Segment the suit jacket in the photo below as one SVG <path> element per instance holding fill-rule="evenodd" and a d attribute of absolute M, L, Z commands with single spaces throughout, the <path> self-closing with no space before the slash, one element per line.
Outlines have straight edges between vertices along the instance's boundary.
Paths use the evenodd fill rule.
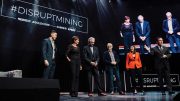
<path fill-rule="evenodd" d="M 143 32 L 142 34 L 142 30 L 140 22 L 136 22 L 135 30 L 138 37 L 142 36 L 149 37 L 150 33 L 150 29 L 151 31 L 150 26 L 150 25 L 148 21 L 144 21 L 143 24 Z"/>
<path fill-rule="evenodd" d="M 103 57 L 104 62 L 106 66 L 115 66 L 110 63 L 112 62 L 111 59 L 109 52 L 110 51 L 105 51 Z M 114 55 L 115 60 L 117 63 L 118 64 L 120 60 L 118 54 L 114 51 L 112 51 Z M 118 66 L 117 64 L 116 66 Z"/>
<path fill-rule="evenodd" d="M 93 46 L 93 53 L 92 53 L 89 45 L 85 46 L 84 45 L 83 52 L 83 61 L 84 59 L 86 69 L 88 70 L 92 67 L 91 62 L 95 62 L 99 63 L 99 59 L 100 59 L 99 55 L 99 51 L 97 47 Z"/>
<path fill-rule="evenodd" d="M 126 61 L 126 69 L 135 69 L 135 67 L 140 68 L 142 68 L 142 65 L 139 52 L 136 52 L 135 54 L 135 58 L 133 57 L 133 53 L 129 52 L 128 54 L 127 52 Z"/>
<path fill-rule="evenodd" d="M 156 47 L 152 48 L 150 54 L 154 56 L 155 60 L 155 66 L 156 68 L 160 68 L 165 65 L 169 65 L 169 63 L 168 59 L 169 59 L 171 55 L 169 51 L 169 48 L 164 46 L 162 46 L 163 48 L 161 51 L 157 45 Z M 167 58 L 163 58 L 163 55 L 167 55 Z"/>
<path fill-rule="evenodd" d="M 51 41 L 49 38 L 47 38 L 43 40 L 42 51 L 43 60 L 48 60 L 49 63 L 53 62 L 52 61 L 53 53 L 53 49 Z M 57 50 L 55 47 L 55 52 Z"/>
<path fill-rule="evenodd" d="M 174 34 L 176 34 L 179 28 L 179 24 L 177 20 L 176 19 L 172 19 L 172 25 Z M 167 38 L 169 34 L 168 33 L 169 29 L 168 26 L 168 20 L 167 19 L 163 21 L 163 25 L 162 26 L 163 30 L 166 34 L 166 36 Z"/>

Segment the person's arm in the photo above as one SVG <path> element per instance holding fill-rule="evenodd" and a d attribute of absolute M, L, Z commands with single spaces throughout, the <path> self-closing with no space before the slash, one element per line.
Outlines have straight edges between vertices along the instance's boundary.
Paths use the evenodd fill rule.
<path fill-rule="evenodd" d="M 120 61 L 119 55 L 118 55 L 116 51 L 114 51 L 114 53 L 116 60 L 117 65 Z"/>
<path fill-rule="evenodd" d="M 150 29 L 151 31 L 149 22 L 147 22 L 147 31 L 145 35 L 146 38 L 149 37 L 150 33 Z"/>
<path fill-rule="evenodd" d="M 126 59 L 126 69 L 128 70 L 129 58 L 128 54 L 127 52 Z"/>
<path fill-rule="evenodd" d="M 142 64 L 139 52 L 138 55 L 138 63 Z"/>
<path fill-rule="evenodd" d="M 72 60 L 69 58 L 70 49 L 71 51 L 71 46 L 69 45 L 66 52 L 66 57 L 69 62 Z"/>
<path fill-rule="evenodd" d="M 135 28 L 136 33 L 138 37 L 139 39 L 141 35 L 140 34 L 138 28 L 138 23 L 136 23 Z"/>
<path fill-rule="evenodd" d="M 96 60 L 97 64 L 99 64 L 100 56 L 99 55 L 99 51 L 97 47 L 96 46 L 97 54 L 97 62 Z"/>
<path fill-rule="evenodd" d="M 174 20 L 175 24 L 175 29 L 174 27 L 173 32 L 177 33 L 178 32 L 180 25 L 179 27 L 179 23 L 177 19 Z"/>
<path fill-rule="evenodd" d="M 154 55 L 154 49 L 149 47 L 145 45 L 144 47 L 148 52 L 149 53 L 152 55 Z"/>
<path fill-rule="evenodd" d="M 89 59 L 87 55 L 88 53 L 87 52 L 87 48 L 85 46 L 83 49 L 83 57 L 84 59 L 87 63 L 91 64 L 91 60 Z"/>
<path fill-rule="evenodd" d="M 109 53 L 105 52 L 104 51 L 103 59 L 105 63 L 106 64 L 111 65 L 111 60 L 110 62 L 107 58 L 107 54 Z"/>
<path fill-rule="evenodd" d="M 168 33 L 169 30 L 166 28 L 166 20 L 164 20 L 163 23 L 162 28 L 165 33 Z"/>
<path fill-rule="evenodd" d="M 47 44 L 48 44 L 46 39 L 44 39 L 42 45 L 43 43 L 42 48 L 42 52 L 44 63 L 45 66 L 49 66 L 49 64 L 47 56 Z"/>
<path fill-rule="evenodd" d="M 47 41 L 45 40 L 43 40 L 42 47 L 42 51 L 43 59 L 46 60 L 47 60 L 47 54 L 46 56 L 47 52 Z"/>
<path fill-rule="evenodd" d="M 170 59 L 171 55 L 168 47 L 167 50 L 166 55 L 168 59 L 169 57 Z"/>
<path fill-rule="evenodd" d="M 133 25 L 131 22 L 131 29 L 133 36 L 133 42 L 135 42 L 135 38 Z"/>

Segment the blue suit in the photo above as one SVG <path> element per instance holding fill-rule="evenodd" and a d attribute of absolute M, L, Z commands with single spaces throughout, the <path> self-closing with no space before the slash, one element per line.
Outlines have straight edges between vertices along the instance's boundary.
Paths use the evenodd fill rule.
<path fill-rule="evenodd" d="M 141 27 L 141 23 L 140 22 L 136 22 L 135 30 L 137 35 L 139 39 L 139 41 L 138 41 L 140 45 L 140 49 L 141 53 L 144 53 L 144 45 L 147 45 L 149 48 L 151 43 L 150 42 L 150 31 L 151 31 L 149 22 L 148 21 L 144 21 L 143 24 L 143 28 Z M 141 36 L 144 37 L 145 35 L 146 38 L 143 42 L 139 37 Z"/>
<path fill-rule="evenodd" d="M 43 40 L 42 50 L 42 54 L 43 60 L 47 60 L 49 62 L 49 66 L 45 67 L 43 75 L 43 78 L 48 79 L 53 79 L 56 65 L 55 63 L 55 59 L 53 59 L 53 48 L 51 42 L 52 41 L 48 38 L 47 38 Z M 55 50 L 56 52 L 56 47 Z"/>
<path fill-rule="evenodd" d="M 163 25 L 162 26 L 163 30 L 166 34 L 166 38 L 168 39 L 170 46 L 170 48 L 173 53 L 180 52 L 180 40 L 177 35 L 178 30 L 179 28 L 179 24 L 177 20 L 176 19 L 172 19 L 172 22 L 173 34 L 169 34 L 168 31 L 169 31 L 168 24 L 168 20 L 167 19 L 163 21 Z M 174 48 L 174 44 L 175 42 L 178 48 L 177 52 L 175 48 L 175 46 Z"/>

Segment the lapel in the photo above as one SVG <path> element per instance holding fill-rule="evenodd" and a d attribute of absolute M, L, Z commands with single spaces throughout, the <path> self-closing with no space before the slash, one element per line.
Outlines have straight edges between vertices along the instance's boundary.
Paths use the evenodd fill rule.
<path fill-rule="evenodd" d="M 48 42 L 50 45 L 53 50 L 53 47 L 50 39 L 48 37 Z"/>
<path fill-rule="evenodd" d="M 163 49 L 163 50 L 160 50 L 158 46 L 156 46 L 156 47 L 160 54 L 161 53 L 162 54 L 164 49 L 164 47 L 162 45 Z"/>
<path fill-rule="evenodd" d="M 174 24 L 174 19 L 172 17 L 172 28 Z M 166 25 L 168 29 L 168 19 L 166 19 Z"/>
<path fill-rule="evenodd" d="M 94 51 L 94 47 L 93 50 L 93 54 L 90 47 L 91 46 L 88 46 L 88 50 L 91 55 L 93 56 Z"/>
<path fill-rule="evenodd" d="M 139 25 L 140 31 L 141 31 L 141 34 L 144 32 L 144 27 L 145 27 L 144 22 L 143 22 L 143 30 L 142 30 L 141 23 L 139 22 L 138 26 Z M 143 32 L 142 32 L 143 31 Z"/>

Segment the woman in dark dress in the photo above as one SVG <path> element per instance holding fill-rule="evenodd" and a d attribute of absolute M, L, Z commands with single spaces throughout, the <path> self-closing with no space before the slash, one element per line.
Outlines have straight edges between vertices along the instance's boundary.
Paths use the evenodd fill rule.
<path fill-rule="evenodd" d="M 130 17 L 126 16 L 125 15 L 125 20 L 121 27 L 121 35 L 124 39 L 124 52 L 127 53 L 129 52 L 130 47 L 135 40 L 133 29 L 133 26 L 131 22 L 130 24 Z"/>
<path fill-rule="evenodd" d="M 76 97 L 78 96 L 79 82 L 79 78 L 80 66 L 81 62 L 80 57 L 80 48 L 78 46 L 79 42 L 79 38 L 77 36 L 73 36 L 72 39 L 72 44 L 69 45 L 66 53 L 66 57 L 70 64 L 71 74 L 71 87 L 70 96 L 72 97 Z"/>

